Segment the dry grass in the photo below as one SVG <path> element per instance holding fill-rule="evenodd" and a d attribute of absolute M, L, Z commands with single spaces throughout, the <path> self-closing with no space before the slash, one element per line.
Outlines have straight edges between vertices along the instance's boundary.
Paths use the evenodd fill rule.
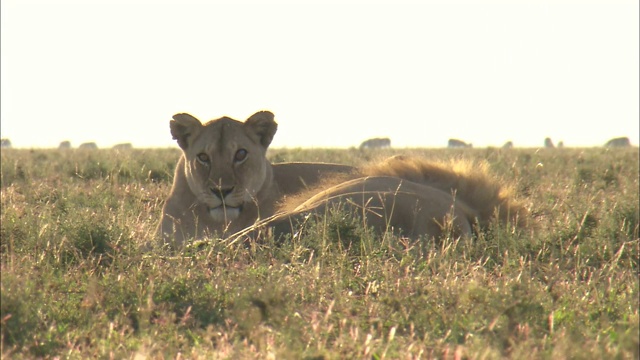
<path fill-rule="evenodd" d="M 445 237 L 438 243 L 414 242 L 389 236 L 377 237 L 344 212 L 336 211 L 320 221 L 307 224 L 305 235 L 285 244 L 265 243 L 229 246 L 220 242 L 188 248 L 177 255 L 160 250 L 144 253 L 141 247 L 151 240 L 163 200 L 169 190 L 178 150 L 151 150 L 78 152 L 2 150 L 0 241 L 1 273 L 0 314 L 3 358 L 192 358 L 196 359 L 275 358 L 309 359 L 374 358 L 536 358 L 635 359 L 639 357 L 638 215 L 639 189 L 638 149 L 593 149 L 545 149 L 386 150 L 381 152 L 336 150 L 272 150 L 269 156 L 275 161 L 323 161 L 361 164 L 370 159 L 400 153 L 417 154 L 443 161 L 453 158 L 488 162 L 493 175 L 515 183 L 515 191 L 529 209 L 530 221 L 538 226 L 514 231 L 495 224 L 473 240 L 463 241 Z"/>

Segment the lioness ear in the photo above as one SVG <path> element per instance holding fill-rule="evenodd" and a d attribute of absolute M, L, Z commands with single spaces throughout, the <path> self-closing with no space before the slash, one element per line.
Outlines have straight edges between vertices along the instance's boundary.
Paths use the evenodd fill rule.
<path fill-rule="evenodd" d="M 170 126 L 171 132 L 173 139 L 177 140 L 178 144 L 182 149 L 186 149 L 188 146 L 188 141 L 189 137 L 195 136 L 200 131 L 203 126 L 199 120 L 191 115 L 186 113 L 180 113 L 174 115 L 172 120 L 170 122 Z"/>
<path fill-rule="evenodd" d="M 274 120 L 274 114 L 268 111 L 261 111 L 256 113 L 250 117 L 245 121 L 245 126 L 252 132 L 259 137 L 259 142 L 266 148 L 270 145 L 277 130 L 277 124 Z"/>

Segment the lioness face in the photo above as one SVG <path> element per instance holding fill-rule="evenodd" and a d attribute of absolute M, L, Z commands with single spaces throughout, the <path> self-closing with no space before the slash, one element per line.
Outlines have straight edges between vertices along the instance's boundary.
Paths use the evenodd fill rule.
<path fill-rule="evenodd" d="M 183 151 L 185 162 L 185 175 L 190 188 L 200 203 L 206 206 L 210 215 L 214 221 L 228 223 L 239 217 L 247 204 L 251 204 L 262 187 L 267 176 L 266 151 L 277 129 L 273 114 L 269 112 L 263 111 L 252 115 L 245 123 L 226 117 L 210 121 L 203 125 L 199 120 L 188 114 L 176 114 L 170 124 L 172 134 Z"/>

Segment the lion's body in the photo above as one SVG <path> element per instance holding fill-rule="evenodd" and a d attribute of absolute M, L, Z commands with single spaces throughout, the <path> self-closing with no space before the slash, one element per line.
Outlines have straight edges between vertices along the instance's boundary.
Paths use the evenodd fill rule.
<path fill-rule="evenodd" d="M 163 216 L 158 231 L 164 243 L 180 244 L 189 239 L 198 239 L 214 234 L 220 237 L 239 236 L 269 227 L 280 233 L 291 233 L 291 224 L 303 221 L 310 213 L 322 214 L 334 207 L 341 206 L 366 221 L 366 225 L 380 232 L 393 231 L 409 237 L 438 237 L 448 228 L 457 236 L 469 235 L 475 225 L 485 226 L 497 214 L 499 220 L 520 224 L 525 211 L 520 205 L 512 201 L 510 193 L 494 178 L 490 176 L 486 165 L 475 166 L 464 162 L 437 163 L 421 158 L 395 157 L 357 169 L 346 165 L 314 163 L 296 163 L 270 164 L 266 157 L 266 150 L 277 128 L 271 113 L 259 112 L 243 123 L 226 117 L 203 124 L 188 114 L 177 114 L 171 124 L 172 134 L 184 152 L 177 166 L 172 190 L 163 208 Z"/>
<path fill-rule="evenodd" d="M 325 163 L 321 163 L 289 162 L 291 163 L 283 163 L 271 164 L 273 171 L 273 178 L 279 189 L 281 198 L 297 194 L 315 186 L 325 179 L 338 175 L 343 176 L 358 171 L 352 166 L 340 164 Z"/>
<path fill-rule="evenodd" d="M 466 162 L 436 163 L 422 158 L 395 156 L 384 161 L 366 166 L 351 175 L 351 180 L 340 179 L 336 184 L 329 184 L 321 189 L 312 189 L 297 197 L 297 203 L 288 203 L 278 215 L 256 226 L 255 229 L 272 228 L 277 237 L 295 232 L 297 224 L 305 222 L 309 214 L 322 215 L 335 208 L 340 208 L 366 220 L 364 224 L 380 233 L 391 232 L 413 238 L 424 236 L 437 238 L 448 232 L 454 236 L 470 236 L 475 225 L 485 227 L 497 216 L 498 220 L 516 225 L 524 225 L 526 210 L 511 198 L 510 189 L 504 187 L 494 178 L 490 176 L 486 164 L 474 165 Z"/>
<path fill-rule="evenodd" d="M 293 210 L 277 217 L 267 223 L 267 227 L 273 227 L 278 237 L 284 234 L 289 234 L 296 231 L 296 225 L 308 219 L 308 214 L 323 215 L 335 209 L 340 209 L 366 220 L 363 224 L 381 234 L 391 232 L 414 238 L 425 236 L 439 237 L 449 223 L 455 236 L 470 235 L 472 230 L 472 219 L 475 213 L 467 206 L 454 200 L 451 195 L 437 188 L 423 185 L 399 178 L 382 176 L 371 176 L 346 181 L 316 194 Z"/>

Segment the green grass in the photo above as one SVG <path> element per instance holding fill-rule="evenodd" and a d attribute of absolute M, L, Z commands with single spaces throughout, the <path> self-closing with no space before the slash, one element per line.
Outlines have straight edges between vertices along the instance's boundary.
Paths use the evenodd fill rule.
<path fill-rule="evenodd" d="M 0 227 L 1 283 L 0 311 L 2 358 L 268 358 L 315 359 L 448 358 L 635 359 L 639 358 L 639 288 L 638 284 L 639 216 L 638 149 L 591 149 L 464 149 L 412 149 L 383 151 L 278 149 L 269 152 L 272 161 L 326 161 L 356 164 L 397 153 L 414 153 L 437 159 L 461 158 L 488 161 L 496 176 L 513 183 L 530 210 L 530 227 L 513 231 L 496 223 L 471 241 L 445 238 L 436 243 L 375 236 L 344 212 L 336 211 L 316 223 L 308 223 L 304 235 L 281 245 L 270 240 L 249 246 L 216 242 L 174 254 L 159 249 L 147 254 L 143 246 L 152 240 L 163 201 L 169 191 L 178 150 L 151 150 L 115 151 L 2 150 L 1 178 L 1 212 Z"/>

